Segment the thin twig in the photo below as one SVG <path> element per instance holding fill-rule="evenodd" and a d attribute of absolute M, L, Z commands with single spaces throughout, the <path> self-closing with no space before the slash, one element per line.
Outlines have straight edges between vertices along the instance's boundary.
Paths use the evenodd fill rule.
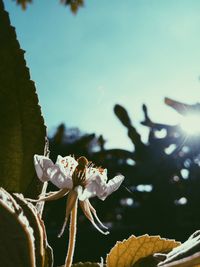
<path fill-rule="evenodd" d="M 36 205 L 36 208 L 41 219 L 42 216 L 45 202 L 43 200 L 42 202 L 38 202 Z M 50 152 L 49 149 L 49 141 L 47 137 L 46 136 L 45 141 L 44 156 L 49 157 Z M 41 197 L 45 196 L 47 187 L 48 186 L 48 182 L 44 182 L 40 196 Z"/>
<path fill-rule="evenodd" d="M 36 205 L 36 208 L 41 219 L 42 216 L 44 207 L 45 201 L 40 201 L 42 202 L 38 202 Z M 42 189 L 42 191 L 40 195 L 40 197 L 46 196 L 45 195 L 48 184 L 48 182 L 44 182 Z"/>

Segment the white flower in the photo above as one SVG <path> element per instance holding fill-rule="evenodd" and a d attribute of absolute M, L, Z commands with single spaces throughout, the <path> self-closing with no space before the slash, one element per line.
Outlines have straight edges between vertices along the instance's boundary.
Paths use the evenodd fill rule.
<path fill-rule="evenodd" d="M 73 157 L 69 156 L 64 157 L 58 156 L 57 160 L 55 164 L 48 158 L 44 156 L 36 155 L 34 157 L 34 163 L 36 171 L 38 177 L 42 182 L 49 181 L 55 185 L 61 190 L 55 192 L 49 193 L 44 197 L 42 197 L 37 200 L 31 200 L 34 201 L 45 201 L 54 200 L 62 197 L 69 193 L 67 203 L 65 220 L 61 231 L 59 237 L 63 234 L 69 215 L 75 204 L 77 199 L 78 199 L 81 207 L 85 215 L 98 230 L 102 233 L 107 235 L 109 232 L 107 231 L 105 232 L 98 227 L 94 220 L 94 217 L 102 228 L 108 229 L 102 224 L 98 217 L 94 208 L 90 203 L 89 198 L 97 196 L 99 199 L 104 200 L 113 192 L 117 190 L 123 181 L 125 176 L 121 175 L 117 175 L 112 179 L 107 182 L 107 169 L 94 168 L 91 163 L 90 165 L 85 157 L 81 157 L 76 161 Z M 82 159 L 83 163 L 80 163 Z"/>

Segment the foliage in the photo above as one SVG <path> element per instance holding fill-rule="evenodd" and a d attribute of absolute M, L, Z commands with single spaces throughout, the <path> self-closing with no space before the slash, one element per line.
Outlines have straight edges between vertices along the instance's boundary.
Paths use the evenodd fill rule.
<path fill-rule="evenodd" d="M 30 75 L 24 59 L 24 51 L 20 49 L 19 43 L 16 38 L 15 29 L 11 27 L 8 15 L 4 10 L 2 0 L 0 0 L 0 63 L 0 115 L 1 119 L 0 138 L 0 145 L 1 149 L 0 158 L 0 176 L 1 186 L 10 191 L 28 194 L 37 195 L 39 191 L 37 188 L 37 184 L 33 164 L 33 155 L 36 153 L 43 153 L 45 141 L 46 130 L 43 119 L 41 115 L 41 110 L 39 105 L 34 82 L 30 80 Z"/>
<path fill-rule="evenodd" d="M 77 13 L 78 9 L 84 5 L 84 1 L 82 0 L 61 0 L 60 2 L 65 5 L 70 7 L 71 10 L 74 14 Z M 21 5 L 23 9 L 26 9 L 28 4 L 32 3 L 32 0 L 14 0 L 18 3 L 17 4 Z"/>
<path fill-rule="evenodd" d="M 0 189 L 0 212 L 1 216 L 0 225 L 0 235 L 1 233 L 0 245 L 1 265 L 9 267 L 15 266 L 26 267 L 52 267 L 53 263 L 53 256 L 52 251 L 47 242 L 45 228 L 43 222 L 39 216 L 35 207 L 24 199 L 23 195 L 17 194 L 10 195 L 8 192 L 1 188 Z"/>
<path fill-rule="evenodd" d="M 115 246 L 111 249 L 110 253 L 107 256 L 106 262 L 108 267 L 122 267 L 120 266 L 128 267 L 132 266 L 136 267 L 137 266 L 139 267 L 141 263 L 140 259 L 145 259 L 150 256 L 153 256 L 154 253 L 162 253 L 170 251 L 175 247 L 176 247 L 181 244 L 180 243 L 173 240 L 169 240 L 162 238 L 159 237 L 161 236 L 156 236 L 142 235 L 144 236 L 135 237 L 137 236 L 132 236 L 122 242 L 117 242 Z M 152 266 L 148 266 L 148 262 L 146 262 L 146 266 L 150 267 Z M 140 264 L 137 263 L 140 262 Z"/>

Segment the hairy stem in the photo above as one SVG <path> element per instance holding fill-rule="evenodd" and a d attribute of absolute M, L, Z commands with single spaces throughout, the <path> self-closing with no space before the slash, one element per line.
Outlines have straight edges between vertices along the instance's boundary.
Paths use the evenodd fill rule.
<path fill-rule="evenodd" d="M 65 262 L 65 267 L 71 267 L 73 259 L 74 251 L 75 247 L 75 243 L 77 228 L 76 226 L 77 222 L 77 199 L 75 203 L 75 204 L 71 212 L 70 221 L 69 238 L 68 250 L 67 255 Z"/>
<path fill-rule="evenodd" d="M 42 216 L 44 208 L 44 203 L 46 202 L 40 202 L 36 204 L 36 208 L 40 217 L 41 219 L 42 217 Z M 47 137 L 45 139 L 44 155 L 44 156 L 49 157 L 50 152 L 49 149 L 49 141 Z M 44 182 L 42 189 L 41 196 L 45 196 L 46 191 L 48 184 L 47 182 Z"/>
<path fill-rule="evenodd" d="M 46 202 L 42 201 L 44 202 L 39 202 L 36 204 L 36 208 L 40 217 L 41 219 L 42 217 L 42 216 L 44 208 L 44 203 Z M 44 182 L 42 190 L 40 197 L 41 195 L 41 197 L 45 195 L 48 184 L 47 182 Z"/>

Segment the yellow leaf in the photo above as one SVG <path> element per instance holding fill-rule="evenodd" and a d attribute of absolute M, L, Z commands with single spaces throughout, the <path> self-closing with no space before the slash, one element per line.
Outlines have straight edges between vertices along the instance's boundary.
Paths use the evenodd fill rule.
<path fill-rule="evenodd" d="M 131 267 L 139 260 L 154 254 L 154 253 L 167 252 L 169 251 L 180 244 L 180 242 L 176 242 L 175 240 L 166 239 L 159 236 L 154 236 L 144 235 L 137 237 L 133 235 L 132 236 L 128 238 L 128 239 L 121 242 L 117 242 L 115 246 L 111 249 L 110 253 L 107 256 L 106 263 L 107 261 L 107 267 Z"/>

